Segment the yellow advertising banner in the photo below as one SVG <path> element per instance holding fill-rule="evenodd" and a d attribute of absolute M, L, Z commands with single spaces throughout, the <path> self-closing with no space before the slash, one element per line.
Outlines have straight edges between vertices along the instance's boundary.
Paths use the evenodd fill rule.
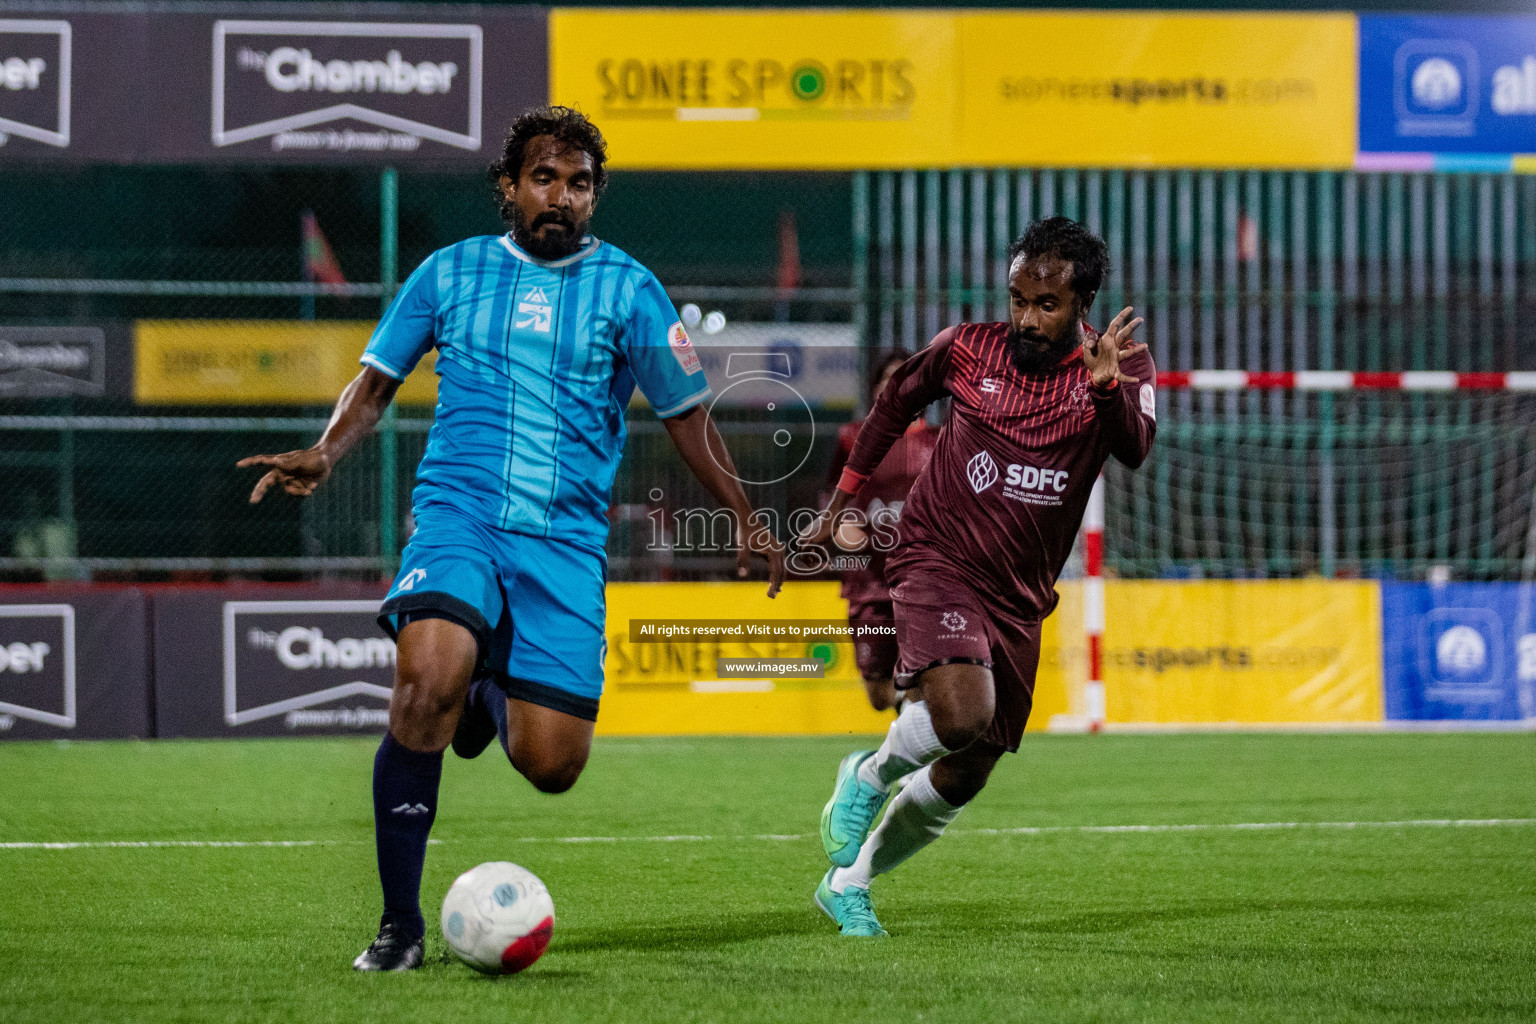
<path fill-rule="evenodd" d="M 358 362 L 375 324 L 370 321 L 317 321 L 143 320 L 135 324 L 135 395 L 138 402 L 149 404 L 270 404 L 329 405 L 361 370 Z M 427 355 L 397 392 L 401 404 L 434 405 L 436 400 L 435 351 Z"/>
<path fill-rule="evenodd" d="M 614 167 L 672 169 L 757 168 L 833 169 L 942 165 L 956 160 L 957 22 L 953 15 L 937 12 L 556 9 L 550 16 L 550 100 L 579 107 L 595 120 L 607 138 Z"/>
<path fill-rule="evenodd" d="M 1347 168 L 1356 150 L 1357 88 L 1356 20 L 1349 14 L 1047 13 L 913 11 L 556 9 L 550 16 L 550 94 L 553 101 L 580 106 L 604 129 L 614 167 L 665 169 L 858 169 L 977 166 L 1157 166 Z"/>
<path fill-rule="evenodd" d="M 607 735 L 856 734 L 883 733 L 893 717 L 869 707 L 850 643 L 771 641 L 748 643 L 683 640 L 635 643 L 629 636 L 630 619 L 743 619 L 846 620 L 847 608 L 834 582 L 789 583 L 775 600 L 766 598 L 764 583 L 616 583 L 608 584 L 606 686 L 596 730 Z M 1054 714 L 1066 712 L 1070 671 L 1082 669 L 1081 643 L 1057 643 L 1057 625 L 1075 617 L 1080 623 L 1080 599 L 1074 587 L 1063 593 L 1063 610 L 1048 620 L 1031 729 L 1043 729 Z M 716 658 L 820 658 L 829 663 L 823 679 L 716 679 Z"/>
<path fill-rule="evenodd" d="M 1106 586 L 1104 669 L 1109 723 L 1201 723 L 1272 724 L 1380 722 L 1383 714 L 1379 587 L 1370 582 L 1302 581 L 1110 581 Z"/>
<path fill-rule="evenodd" d="M 974 13 L 959 14 L 963 163 L 1038 166 L 1160 166 L 1348 168 L 1356 151 L 1357 90 L 1356 20 L 1350 14 L 1042 13 Z"/>
<path fill-rule="evenodd" d="M 1279 725 L 1381 722 L 1383 715 L 1379 590 L 1373 583 L 1324 581 L 1109 581 L 1106 587 L 1105 673 L 1109 723 L 1128 725 Z M 850 644 L 819 642 L 720 643 L 685 640 L 633 644 L 629 635 L 629 619 L 842 619 L 847 613 L 835 583 L 790 583 L 775 601 L 767 600 L 761 583 L 609 584 L 607 684 L 597 731 L 609 735 L 754 734 L 863 734 L 883 732 L 891 718 L 868 707 Z M 1030 731 L 1047 729 L 1057 716 L 1079 716 L 1086 657 L 1080 583 L 1062 583 L 1058 610 L 1045 622 Z M 717 657 L 821 658 L 829 663 L 825 679 L 717 680 Z"/>
<path fill-rule="evenodd" d="M 770 641 L 752 643 L 685 640 L 634 643 L 628 633 L 631 618 L 846 620 L 846 605 L 839 596 L 836 582 L 790 583 L 775 600 L 766 598 L 764 583 L 614 583 L 608 585 L 606 683 L 597 729 L 600 734 L 621 735 L 661 734 L 826 734 L 883 732 L 892 718 L 869 707 L 849 643 Z M 717 657 L 820 658 L 828 663 L 824 679 L 716 679 Z"/>

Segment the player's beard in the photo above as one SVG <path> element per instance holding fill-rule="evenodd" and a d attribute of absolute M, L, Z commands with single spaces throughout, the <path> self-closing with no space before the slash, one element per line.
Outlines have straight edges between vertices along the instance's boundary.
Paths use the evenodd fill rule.
<path fill-rule="evenodd" d="M 1061 336 L 1053 339 L 1033 331 L 1023 332 L 1011 325 L 1009 337 L 1011 355 L 1015 366 L 1021 373 L 1039 372 L 1053 368 L 1078 346 L 1078 327 L 1075 319 L 1063 331 Z"/>
<path fill-rule="evenodd" d="M 590 221 L 574 222 L 552 211 L 545 211 L 529 222 L 520 208 L 507 201 L 503 206 L 503 216 L 510 214 L 511 230 L 514 242 L 525 251 L 539 259 L 555 261 L 578 252 Z M 551 223 L 558 229 L 540 233 L 539 229 Z"/>

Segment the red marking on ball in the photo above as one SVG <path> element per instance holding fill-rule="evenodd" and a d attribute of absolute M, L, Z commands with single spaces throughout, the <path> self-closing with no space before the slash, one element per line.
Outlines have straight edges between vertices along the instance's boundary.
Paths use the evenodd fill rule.
<path fill-rule="evenodd" d="M 501 962 L 504 973 L 510 974 L 519 972 L 530 966 L 542 956 L 548 946 L 552 935 L 553 917 L 547 917 L 529 933 L 510 944 L 504 951 L 501 957 Z"/>

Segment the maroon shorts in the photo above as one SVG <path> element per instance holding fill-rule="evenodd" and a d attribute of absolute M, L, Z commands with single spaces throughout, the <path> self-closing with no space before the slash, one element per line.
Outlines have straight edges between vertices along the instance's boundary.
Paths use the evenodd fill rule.
<path fill-rule="evenodd" d="M 963 661 L 991 668 L 995 689 L 995 709 L 992 721 L 982 739 L 990 745 L 1017 752 L 1030 713 L 1040 651 L 1041 623 L 1013 619 L 988 611 L 969 586 L 932 573 L 911 573 L 892 590 L 900 654 L 895 678 L 898 690 L 921 683 L 921 673 L 937 666 Z"/>
<path fill-rule="evenodd" d="M 892 678 L 896 669 L 898 654 L 898 646 L 895 636 L 858 639 L 853 642 L 857 666 L 863 679 L 870 681 L 880 681 Z M 894 618 L 892 602 L 888 599 L 866 600 L 848 599 L 848 618 L 851 626 L 889 624 Z"/>

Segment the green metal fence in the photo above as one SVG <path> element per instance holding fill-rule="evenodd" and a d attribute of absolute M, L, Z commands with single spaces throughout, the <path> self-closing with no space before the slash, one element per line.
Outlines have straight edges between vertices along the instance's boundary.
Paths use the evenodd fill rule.
<path fill-rule="evenodd" d="M 695 301 L 737 320 L 852 321 L 871 349 L 916 347 L 947 323 L 1005 315 L 1003 248 L 1031 220 L 1056 211 L 1080 218 L 1107 238 L 1115 268 L 1095 313 L 1130 303 L 1149 316 L 1146 337 L 1161 368 L 1526 370 L 1536 364 L 1527 324 L 1536 308 L 1536 178 L 1496 175 L 983 169 L 834 175 L 615 174 L 595 228 L 657 270 L 678 302 Z M 1160 444 L 1141 472 L 1109 471 L 1107 565 L 1123 575 L 1444 575 L 1493 579 L 1532 574 L 1536 443 L 1532 400 L 1511 395 L 1196 394 L 1171 390 L 1159 396 Z M 101 169 L 6 175 L 0 190 L 0 323 L 61 323 L 141 318 L 368 318 L 427 252 L 468 235 L 500 230 L 486 184 L 472 176 L 272 170 Z M 308 444 L 323 424 L 325 408 L 148 408 L 113 399 L 0 400 L 0 578 L 191 574 L 386 574 L 410 529 L 408 493 L 428 424 L 409 409 L 354 455 L 314 501 L 243 504 L 252 478 L 231 467 L 240 455 Z M 677 460 L 659 426 L 646 413 L 633 420 L 629 450 L 615 492 L 612 578 L 705 577 L 734 563 L 721 553 L 654 550 L 668 511 L 709 503 Z M 319 286 L 302 280 L 297 223 L 302 210 L 315 210 L 351 283 Z M 822 429 L 806 472 L 750 496 L 762 506 L 814 505 L 833 431 Z M 770 416 L 740 412 L 723 425 L 734 446 L 760 444 L 775 428 Z M 793 290 L 778 285 L 785 213 L 792 214 L 803 276 Z"/>

